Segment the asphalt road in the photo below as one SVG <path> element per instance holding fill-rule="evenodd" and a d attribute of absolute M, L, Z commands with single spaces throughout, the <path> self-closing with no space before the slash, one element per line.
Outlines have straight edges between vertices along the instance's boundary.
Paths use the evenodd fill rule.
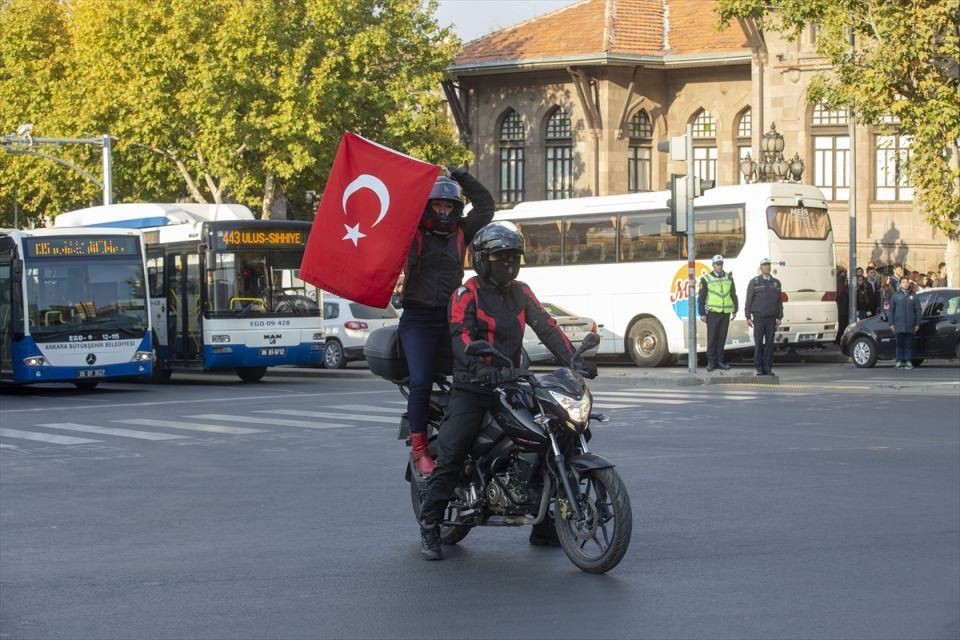
<path fill-rule="evenodd" d="M 781 364 L 779 387 L 747 384 L 676 386 L 681 367 L 652 378 L 632 375 L 627 367 L 606 366 L 592 388 L 612 422 L 597 426 L 592 449 L 614 461 L 630 492 L 635 520 L 632 544 L 622 564 L 604 577 L 581 573 L 558 550 L 528 546 L 526 529 L 476 529 L 440 563 L 422 562 L 403 469 L 407 450 L 394 437 L 402 396 L 358 367 L 342 372 L 290 371 L 248 386 L 225 376 L 176 375 L 172 385 L 111 384 L 86 395 L 55 386 L 0 391 L 0 500 L 0 638 L 138 639 L 303 638 L 955 638 L 960 636 L 960 402 L 955 363 L 904 372 L 875 368 L 866 383 L 848 365 Z"/>

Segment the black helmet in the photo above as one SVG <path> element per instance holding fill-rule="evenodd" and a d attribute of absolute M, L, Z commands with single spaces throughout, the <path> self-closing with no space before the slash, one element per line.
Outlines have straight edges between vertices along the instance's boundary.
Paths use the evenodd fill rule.
<path fill-rule="evenodd" d="M 446 176 L 439 176 L 436 181 L 429 195 L 421 220 L 420 225 L 426 229 L 443 234 L 452 232 L 455 227 L 459 222 L 464 208 L 464 204 L 461 187 L 457 182 Z M 440 200 L 450 202 L 453 206 L 453 210 L 445 217 L 434 212 L 430 203 L 434 200 Z"/>
<path fill-rule="evenodd" d="M 490 262 L 491 256 L 502 253 L 513 253 L 519 258 L 523 256 L 525 243 L 522 235 L 513 223 L 507 222 L 494 222 L 483 227 L 474 237 L 471 243 L 473 266 L 481 280 L 489 281 L 498 286 L 505 286 L 509 282 L 502 282 L 492 277 Z M 516 277 L 515 271 L 509 279 Z M 516 265 L 518 270 L 519 266 L 519 260 Z"/>

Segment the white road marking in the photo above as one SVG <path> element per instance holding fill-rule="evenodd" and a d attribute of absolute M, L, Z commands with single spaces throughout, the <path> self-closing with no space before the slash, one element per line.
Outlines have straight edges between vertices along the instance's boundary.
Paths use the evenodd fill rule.
<path fill-rule="evenodd" d="M 359 405 L 350 404 L 346 405 L 335 405 L 328 407 L 330 409 L 344 411 L 364 411 L 384 413 L 389 413 L 399 417 L 403 413 L 396 408 L 372 406 L 373 405 Z"/>
<path fill-rule="evenodd" d="M 298 420 L 289 420 L 251 416 L 242 416 L 222 414 L 201 414 L 201 415 L 186 416 L 195 419 L 216 420 L 230 422 L 236 422 L 256 424 L 264 426 L 274 425 L 275 426 L 288 426 L 313 429 L 345 428 L 357 425 L 340 424 L 334 423 L 319 424 L 315 422 L 311 422 Z"/>
<path fill-rule="evenodd" d="M 188 436 L 139 431 L 126 429 L 105 427 L 72 423 L 49 423 L 36 425 L 42 427 L 55 429 L 84 432 L 106 435 L 156 441 L 188 438 Z"/>
<path fill-rule="evenodd" d="M 0 437 L 5 437 L 43 442 L 66 445 L 85 444 L 101 442 L 98 440 L 34 432 L 29 432 L 13 429 L 0 428 Z"/>
<path fill-rule="evenodd" d="M 255 411 L 255 413 L 261 413 L 293 416 L 310 417 L 322 419 L 349 420 L 377 422 L 395 424 L 398 422 L 397 417 L 392 417 L 374 416 L 362 414 L 352 414 L 297 410 L 277 409 L 275 410 Z"/>
<path fill-rule="evenodd" d="M 111 422 L 117 423 L 147 426 L 165 427 L 170 428 L 215 433 L 229 434 L 234 435 L 244 435 L 264 432 L 264 430 L 216 425 L 185 422 L 179 422 L 153 419 L 139 418 L 140 419 L 111 420 Z"/>

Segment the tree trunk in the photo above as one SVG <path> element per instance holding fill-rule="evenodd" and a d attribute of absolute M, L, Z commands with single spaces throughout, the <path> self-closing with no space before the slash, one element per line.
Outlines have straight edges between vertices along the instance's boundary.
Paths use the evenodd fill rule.
<path fill-rule="evenodd" d="M 275 197 L 276 187 L 276 176 L 271 172 L 266 175 L 264 187 L 264 193 L 261 212 L 261 219 L 266 220 L 271 219 L 272 215 L 271 209 Z"/>
<path fill-rule="evenodd" d="M 947 237 L 946 251 L 944 260 L 946 264 L 947 274 L 947 283 L 952 287 L 958 287 L 960 275 L 960 234 L 952 234 Z"/>

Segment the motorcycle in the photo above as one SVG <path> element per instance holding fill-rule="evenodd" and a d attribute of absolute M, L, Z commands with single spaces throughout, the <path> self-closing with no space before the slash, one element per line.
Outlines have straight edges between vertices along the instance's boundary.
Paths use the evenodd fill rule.
<path fill-rule="evenodd" d="M 485 414 L 441 526 L 441 544 L 458 544 L 476 526 L 528 526 L 553 518 L 560 545 L 571 562 L 585 572 L 602 574 L 616 567 L 628 549 L 632 531 L 632 515 L 629 495 L 613 464 L 588 449 L 591 421 L 608 422 L 604 415 L 592 413 L 592 397 L 582 375 L 576 370 L 584 352 L 598 345 L 599 335 L 587 334 L 574 356 L 570 366 L 539 376 L 528 370 L 516 368 L 510 359 L 485 341 L 474 341 L 466 347 L 467 355 L 485 357 L 504 371 L 504 380 L 492 390 L 498 402 Z M 405 367 L 395 334 L 391 340 L 389 327 L 372 332 L 365 353 L 372 372 L 398 385 L 405 397 L 409 394 Z M 431 396 L 428 424 L 432 455 L 451 389 L 444 376 L 439 376 Z M 421 500 L 429 481 L 409 462 L 406 471 L 414 514 L 419 522 Z M 400 439 L 407 438 L 405 417 L 400 424 Z"/>

